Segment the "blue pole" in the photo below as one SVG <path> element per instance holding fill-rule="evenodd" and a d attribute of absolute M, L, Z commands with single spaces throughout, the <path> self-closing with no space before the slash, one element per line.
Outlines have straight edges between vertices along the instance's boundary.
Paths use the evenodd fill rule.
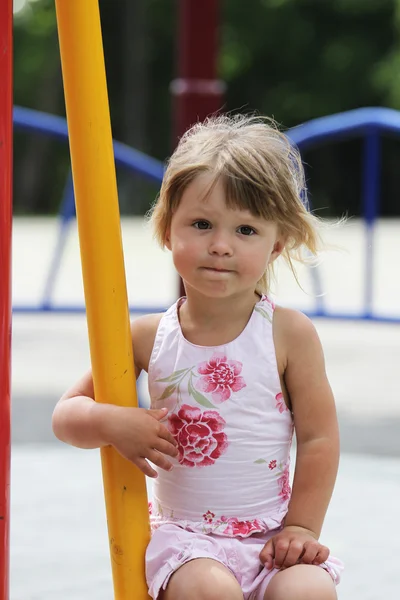
<path fill-rule="evenodd" d="M 373 313 L 374 277 L 374 242 L 375 224 L 379 209 L 380 160 L 381 156 L 380 139 L 377 129 L 373 128 L 366 134 L 364 145 L 363 168 L 363 211 L 365 222 L 365 270 L 364 293 L 364 312 L 365 318 L 371 318 Z"/>
<path fill-rule="evenodd" d="M 313 289 L 315 304 L 315 314 L 321 317 L 326 316 L 325 308 L 325 304 L 323 294 L 323 289 L 320 271 L 318 264 L 313 266 L 309 267 L 309 273 L 311 278 L 311 282 Z M 313 209 L 311 201 L 306 190 L 304 188 L 301 192 L 301 200 L 304 205 L 311 213 Z"/>
<path fill-rule="evenodd" d="M 43 290 L 41 306 L 43 310 L 47 310 L 51 309 L 51 300 L 56 280 L 64 253 L 65 248 L 72 219 L 75 217 L 75 208 L 73 182 L 71 172 L 70 172 L 65 183 L 63 197 L 59 217 L 59 230 L 55 247 Z"/>

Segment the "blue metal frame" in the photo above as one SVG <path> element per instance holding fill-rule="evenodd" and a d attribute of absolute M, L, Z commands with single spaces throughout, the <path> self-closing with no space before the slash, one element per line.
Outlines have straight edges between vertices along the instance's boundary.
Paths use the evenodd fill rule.
<path fill-rule="evenodd" d="M 13 306 L 13 312 L 26 312 L 24 313 L 49 311 L 66 312 L 85 312 L 85 307 L 66 306 L 61 309 L 54 307 L 51 299 L 60 267 L 69 233 L 71 222 L 75 217 L 75 203 L 72 176 L 69 172 L 65 185 L 59 215 L 59 230 L 56 245 L 45 281 L 39 305 L 35 306 Z M 26 132 L 33 132 L 48 135 L 63 142 L 68 144 L 68 132 L 67 123 L 64 118 L 17 106 L 14 109 L 14 129 Z M 160 186 L 165 168 L 161 162 L 121 143 L 113 141 L 116 165 L 127 169 Z M 142 313 L 148 311 L 142 309 L 137 311 Z"/>
<path fill-rule="evenodd" d="M 375 237 L 375 221 L 379 214 L 379 201 L 381 157 L 380 140 L 380 133 L 400 134 L 400 112 L 385 108 L 371 108 L 367 107 L 312 120 L 289 131 L 288 135 L 301 151 L 322 143 L 360 136 L 364 137 L 362 201 L 363 213 L 365 224 L 364 300 L 364 309 L 361 315 L 353 318 L 380 320 L 384 320 L 384 317 L 379 317 L 373 313 L 373 268 Z M 318 302 L 316 311 L 314 316 L 345 318 L 345 315 L 330 313 Z M 318 270 L 313 273 L 314 289 L 316 293 L 322 287 L 318 284 Z M 400 318 L 393 318 L 394 322 L 400 322 Z"/>
<path fill-rule="evenodd" d="M 288 131 L 287 135 L 302 151 L 331 141 L 359 136 L 364 137 L 363 177 L 363 214 L 366 227 L 364 309 L 360 315 L 345 314 L 327 311 L 320 293 L 321 286 L 317 267 L 311 270 L 316 298 L 316 310 L 307 314 L 313 317 L 348 319 L 362 319 L 394 323 L 400 322 L 400 317 L 386 317 L 374 314 L 372 309 L 373 289 L 374 226 L 379 210 L 380 159 L 380 133 L 400 134 L 400 112 L 385 108 L 361 108 L 358 109 L 312 120 Z M 69 173 L 65 186 L 60 212 L 59 236 L 42 294 L 42 300 L 37 306 L 13 306 L 13 312 L 84 312 L 84 306 L 54 306 L 51 299 L 71 221 L 75 216 L 75 211 L 72 178 Z M 63 118 L 20 107 L 14 107 L 14 127 L 23 131 L 39 133 L 51 136 L 64 142 L 68 141 L 67 123 Z M 162 180 L 164 167 L 162 163 L 138 151 L 118 142 L 114 142 L 115 164 L 127 169 L 159 185 Z M 131 313 L 160 312 L 166 307 L 146 307 L 131 307 Z"/>

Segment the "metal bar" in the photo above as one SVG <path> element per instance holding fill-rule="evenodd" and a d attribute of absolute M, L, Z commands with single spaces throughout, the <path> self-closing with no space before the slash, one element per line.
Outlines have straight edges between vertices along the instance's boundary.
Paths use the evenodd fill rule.
<path fill-rule="evenodd" d="M 11 255 L 12 233 L 12 69 L 13 65 L 12 48 L 12 0 L 1 0 L 0 5 L 0 38 L 1 42 L 0 61 L 0 218 L 0 600 L 9 600 L 9 542 L 10 508 L 10 482 L 11 430 L 10 413 L 11 359 Z"/>
<path fill-rule="evenodd" d="M 24 108 L 17 106 L 14 109 L 14 127 L 23 131 L 39 133 L 45 134 L 62 141 L 68 141 L 68 132 L 66 120 L 62 117 L 45 113 L 31 109 Z M 147 155 L 120 142 L 113 141 L 115 161 L 117 165 L 130 169 L 149 180 L 158 184 L 161 183 L 164 171 L 164 165 L 159 161 Z"/>
<path fill-rule="evenodd" d="M 72 219 L 75 221 L 76 214 L 75 211 L 75 202 L 73 186 L 72 174 L 69 173 L 64 187 L 64 191 L 59 216 L 58 233 L 50 264 L 43 289 L 41 305 L 45 310 L 51 309 L 52 303 L 52 296 L 64 254 Z"/>
<path fill-rule="evenodd" d="M 315 313 L 322 317 L 326 315 L 325 305 L 322 282 L 321 273 L 318 263 L 308 268 L 313 288 L 314 297 L 315 301 Z M 313 208 L 311 200 L 308 194 L 306 189 L 301 190 L 301 199 L 303 204 L 307 209 L 307 210 L 312 212 Z M 307 172 L 305 175 L 307 176 Z"/>
<path fill-rule="evenodd" d="M 74 185 L 92 368 L 96 401 L 134 407 L 138 405 L 137 399 L 120 224 L 117 190 L 98 0 L 56 0 L 56 6 Z M 145 477 L 132 463 L 126 460 L 110 446 L 101 450 L 110 549 L 115 600 L 148 599 L 145 577 L 145 550 L 150 537 L 148 507 Z"/>
<path fill-rule="evenodd" d="M 173 113 L 174 119 L 174 146 L 179 137 L 193 124 L 198 121 L 202 121 L 209 115 L 222 109 L 225 84 L 217 78 L 219 19 L 219 0 L 179 0 L 178 21 L 178 52 L 177 77 L 171 84 L 171 90 L 173 97 L 174 109 Z"/>
<path fill-rule="evenodd" d="M 380 159 L 380 139 L 377 130 L 371 130 L 366 136 L 364 144 L 363 169 L 363 214 L 365 221 L 365 246 L 364 301 L 364 311 L 367 317 L 372 316 L 373 306 L 374 284 L 374 252 L 375 224 L 379 209 Z"/>

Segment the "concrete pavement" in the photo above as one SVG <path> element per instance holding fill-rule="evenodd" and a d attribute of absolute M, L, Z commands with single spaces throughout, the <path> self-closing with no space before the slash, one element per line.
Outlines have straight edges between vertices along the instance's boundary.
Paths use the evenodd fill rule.
<path fill-rule="evenodd" d="M 98 451 L 83 451 L 56 444 L 41 445 L 18 445 L 13 449 L 12 469 L 11 574 L 11 600 L 109 600 L 113 599 L 99 456 Z M 344 454 L 342 459 L 337 485 L 326 521 L 322 538 L 334 554 L 343 560 L 347 566 L 337 591 L 341 600 L 398 600 L 400 588 L 398 562 L 400 547 L 398 512 L 400 493 L 400 459 Z"/>

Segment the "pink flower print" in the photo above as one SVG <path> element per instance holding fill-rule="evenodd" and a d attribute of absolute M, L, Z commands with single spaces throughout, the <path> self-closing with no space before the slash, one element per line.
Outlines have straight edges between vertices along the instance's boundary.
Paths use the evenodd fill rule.
<path fill-rule="evenodd" d="M 185 466 L 192 467 L 212 466 L 218 458 L 225 452 L 228 446 L 228 442 L 227 437 L 223 430 L 226 423 L 217 411 L 209 410 L 202 412 L 199 408 L 184 404 L 179 410 L 177 414 L 173 413 L 168 418 L 171 432 L 178 444 L 179 463 Z"/>
<path fill-rule="evenodd" d="M 221 522 L 227 524 L 224 534 L 233 536 L 237 536 L 246 537 L 255 532 L 261 532 L 263 528 L 262 524 L 257 520 L 245 521 L 241 521 L 236 517 L 221 517 Z"/>
<path fill-rule="evenodd" d="M 243 377 L 239 376 L 242 370 L 242 363 L 234 360 L 227 360 L 227 357 L 221 353 L 214 353 L 209 361 L 201 363 L 198 367 L 198 372 L 202 375 L 197 384 L 198 389 L 206 393 L 211 393 L 213 400 L 217 403 L 224 402 L 230 398 L 231 392 L 235 392 L 243 389 L 246 385 Z"/>
<path fill-rule="evenodd" d="M 270 470 L 272 470 L 276 468 L 277 464 L 277 460 L 272 460 L 270 461 L 268 466 Z"/>
<path fill-rule="evenodd" d="M 276 407 L 279 411 L 281 413 L 288 410 L 287 406 L 286 404 L 282 393 L 278 393 L 275 398 L 276 402 Z"/>
<path fill-rule="evenodd" d="M 152 515 L 153 509 L 152 503 L 150 500 L 148 503 L 148 507 L 149 515 Z"/>
<path fill-rule="evenodd" d="M 281 489 L 279 495 L 286 501 L 290 499 L 291 491 L 291 489 L 289 481 L 289 465 L 287 465 L 282 475 L 278 480 L 278 483 Z"/>
<path fill-rule="evenodd" d="M 209 510 L 204 514 L 203 515 L 203 519 L 207 522 L 211 524 L 214 518 L 215 518 L 215 514 Z"/>

